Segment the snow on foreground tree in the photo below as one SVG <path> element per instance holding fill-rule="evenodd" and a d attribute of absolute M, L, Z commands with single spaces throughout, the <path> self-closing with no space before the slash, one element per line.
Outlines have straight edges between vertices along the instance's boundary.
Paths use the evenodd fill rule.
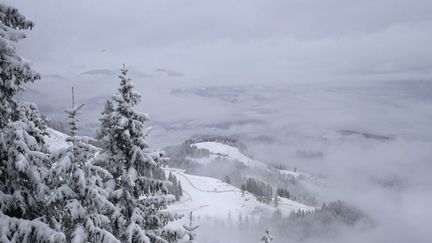
<path fill-rule="evenodd" d="M 0 3 L 0 137 L 0 242 L 61 242 L 65 240 L 65 235 L 52 229 L 44 222 L 45 205 L 44 199 L 48 192 L 48 188 L 44 180 L 50 165 L 47 156 L 47 149 L 44 143 L 43 136 L 45 132 L 46 125 L 35 105 L 19 102 L 14 99 L 16 94 L 23 89 L 23 84 L 39 79 L 39 74 L 31 69 L 29 63 L 23 60 L 16 52 L 15 44 L 25 37 L 24 30 L 33 28 L 33 23 L 27 19 L 14 8 Z"/>
<path fill-rule="evenodd" d="M 14 98 L 17 93 L 23 89 L 22 85 L 40 78 L 39 74 L 31 69 L 29 63 L 17 54 L 15 44 L 20 40 L 26 37 L 24 30 L 33 28 L 33 23 L 20 14 L 16 8 L 10 7 L 0 3 L 0 76 L 1 80 L 0 85 L 0 128 L 4 128 L 8 122 L 12 119 L 13 114 L 18 105 Z"/>
<path fill-rule="evenodd" d="M 119 242 L 110 232 L 110 222 L 109 215 L 115 211 L 115 207 L 108 199 L 108 194 L 104 187 L 104 182 L 112 178 L 108 171 L 98 166 L 92 164 L 92 159 L 97 151 L 96 148 L 89 144 L 81 137 L 75 135 L 77 132 L 77 119 L 78 111 L 83 105 L 66 111 L 70 120 L 69 122 L 72 136 L 66 139 L 71 145 L 52 154 L 52 158 L 54 166 L 49 177 L 52 189 L 47 202 L 49 209 L 47 216 L 51 226 L 57 230 L 65 233 L 68 242 Z"/>
<path fill-rule="evenodd" d="M 32 105 L 21 105 L 19 112 L 19 120 L 9 123 L 6 129 L 2 129 L 0 137 L 2 136 L 0 148 L 1 163 L 0 170 L 0 242 L 60 242 L 64 241 L 64 234 L 58 232 L 50 229 L 48 225 L 44 223 L 47 209 L 45 203 L 45 196 L 49 193 L 49 189 L 45 182 L 48 170 L 49 162 L 46 154 L 47 150 L 43 141 L 41 130 L 43 127 L 36 127 L 35 118 L 42 120 L 41 116 L 35 116 L 37 113 Z"/>
<path fill-rule="evenodd" d="M 136 111 L 133 107 L 140 102 L 140 95 L 133 91 L 133 83 L 127 76 L 128 70 L 123 66 L 120 77 L 121 82 L 117 94 L 113 96 L 111 101 L 107 102 L 101 117 L 101 126 L 98 130 L 98 136 L 103 146 L 103 151 L 97 159 L 97 164 L 108 170 L 114 176 L 109 185 L 110 193 L 109 200 L 118 208 L 111 216 L 113 234 L 123 242 L 165 242 L 172 241 L 183 236 L 181 230 L 169 230 L 164 228 L 168 222 L 174 220 L 175 216 L 167 212 L 159 212 L 166 207 L 168 203 L 174 201 L 174 197 L 167 194 L 168 181 L 157 179 L 153 173 L 165 159 L 164 154 L 160 152 L 150 152 L 148 144 L 145 139 L 150 129 L 145 124 L 149 119 L 147 115 Z"/>

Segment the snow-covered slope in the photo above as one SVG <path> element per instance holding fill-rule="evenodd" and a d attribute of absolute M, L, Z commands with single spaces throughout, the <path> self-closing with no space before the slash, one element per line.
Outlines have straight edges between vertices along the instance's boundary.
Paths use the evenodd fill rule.
<path fill-rule="evenodd" d="M 223 157 L 227 159 L 239 161 L 248 166 L 255 167 L 263 167 L 267 166 L 263 163 L 259 161 L 254 160 L 241 153 L 238 148 L 225 144 L 217 142 L 199 142 L 201 143 L 196 143 L 191 146 L 195 146 L 200 149 L 204 149 L 208 150 L 211 154 L 210 159 Z"/>
<path fill-rule="evenodd" d="M 279 169 L 280 173 L 288 175 L 292 175 L 293 177 L 298 178 L 301 174 L 299 172 L 288 170 L 280 170 Z"/>
<path fill-rule="evenodd" d="M 273 206 L 259 202 L 252 193 L 243 192 L 238 188 L 214 178 L 191 175 L 184 172 L 184 170 L 166 167 L 165 170 L 167 174 L 170 172 L 174 174 L 181 183 L 183 190 L 183 195 L 181 200 L 169 206 L 166 210 L 182 214 L 193 211 L 195 216 L 202 217 L 210 217 L 225 220 L 230 214 L 234 221 L 239 214 L 253 216 L 268 215 L 273 213 L 277 209 Z M 247 165 L 262 167 L 266 165 L 261 162 L 253 160 L 241 153 L 237 148 L 227 145 L 215 142 L 203 142 L 194 144 L 195 147 L 208 149 L 211 153 L 211 156 L 225 156 L 229 159 L 233 160 L 237 160 Z M 51 151 L 67 147 L 68 143 L 66 141 L 67 135 L 49 128 L 48 134 L 45 138 L 46 143 Z M 280 198 L 279 207 L 282 213 L 287 215 L 293 210 L 313 210 L 314 208 L 288 199 Z M 185 218 L 178 222 L 181 223 Z"/>
<path fill-rule="evenodd" d="M 170 168 L 165 168 L 167 173 L 171 172 L 180 180 L 184 193 L 180 201 L 169 206 L 168 211 L 183 213 L 193 211 L 195 216 L 202 217 L 209 217 L 221 219 L 226 219 L 229 213 L 234 219 L 240 214 L 244 216 L 248 215 L 253 216 L 268 215 L 273 213 L 277 209 L 272 205 L 268 205 L 260 202 L 251 194 L 247 192 L 242 193 L 241 189 L 223 182 L 217 179 L 206 177 L 187 174 L 183 170 Z M 279 204 L 279 208 L 283 214 L 287 215 L 293 210 L 312 210 L 315 208 L 287 199 L 281 198 Z"/>
<path fill-rule="evenodd" d="M 65 134 L 50 128 L 48 128 L 47 131 L 48 135 L 46 136 L 45 137 L 45 141 L 50 151 L 54 151 L 59 149 L 68 147 L 70 145 L 66 142 L 66 138 L 70 136 Z"/>

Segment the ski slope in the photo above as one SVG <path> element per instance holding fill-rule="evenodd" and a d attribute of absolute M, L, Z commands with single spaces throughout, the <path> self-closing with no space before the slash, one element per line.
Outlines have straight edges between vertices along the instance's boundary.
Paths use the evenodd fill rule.
<path fill-rule="evenodd" d="M 246 192 L 242 193 L 240 189 L 217 179 L 201 176 L 190 175 L 179 169 L 165 168 L 166 173 L 172 172 L 181 183 L 183 190 L 183 196 L 180 201 L 168 206 L 167 211 L 179 213 L 187 213 L 191 211 L 198 217 L 210 217 L 225 220 L 230 214 L 235 221 L 239 214 L 253 216 L 270 215 L 277 209 L 272 205 L 268 205 L 260 202 L 250 193 Z M 284 215 L 288 215 L 293 210 L 314 210 L 314 208 L 288 199 L 281 198 L 279 204 L 279 208 Z"/>

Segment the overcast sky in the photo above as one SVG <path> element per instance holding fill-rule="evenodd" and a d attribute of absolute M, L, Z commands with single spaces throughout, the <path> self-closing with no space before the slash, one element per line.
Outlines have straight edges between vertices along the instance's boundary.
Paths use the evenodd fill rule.
<path fill-rule="evenodd" d="M 117 69 L 120 64 L 126 63 L 137 70 L 145 72 L 159 68 L 164 68 L 183 75 L 182 82 L 219 84 L 224 83 L 330 81 L 393 80 L 430 79 L 432 71 L 432 0 L 325 0 L 228 1 L 224 0 L 212 1 L 171 1 L 43 0 L 36 1 L 24 0 L 5 1 L 17 7 L 30 19 L 36 23 L 36 27 L 19 46 L 21 53 L 33 61 L 36 68 L 44 74 L 78 74 L 88 70 L 104 68 Z"/>
<path fill-rule="evenodd" d="M 432 79 L 432 0 L 214 0 L 171 0 L 146 1 L 138 0 L 5 0 L 9 4 L 15 6 L 36 24 L 26 40 L 19 42 L 18 51 L 33 62 L 33 66 L 42 74 L 42 80 L 30 87 L 24 100 L 36 102 L 42 111 L 54 120 L 65 121 L 64 108 L 70 106 L 70 86 L 75 85 L 78 103 L 86 103 L 81 124 L 88 124 L 86 133 L 93 136 L 103 104 L 118 86 L 117 74 L 121 64 L 126 63 L 131 69 L 131 75 L 139 91 L 144 96 L 140 110 L 150 113 L 156 128 L 154 132 L 156 145 L 173 143 L 199 133 L 225 130 L 223 134 L 274 135 L 278 144 L 257 145 L 250 150 L 270 161 L 287 161 L 295 166 L 302 165 L 333 176 L 329 184 L 338 198 L 354 201 L 372 215 L 379 215 L 380 228 L 367 236 L 378 242 L 424 242 L 431 238 L 430 227 L 432 194 L 430 173 L 432 102 L 431 82 L 414 82 Z M 406 182 L 407 188 L 400 191 L 386 191 L 371 182 L 371 178 L 388 180 L 389 175 Z M 340 130 L 357 131 L 389 136 L 396 139 L 383 142 L 355 136 L 342 136 Z M 296 161 L 296 151 L 318 151 L 324 154 L 323 159 L 305 164 L 303 160 Z M 370 83 L 363 85 L 363 81 L 386 81 L 401 80 L 408 82 Z M 273 84 L 288 83 L 285 87 L 275 85 L 267 89 L 259 84 Z M 319 82 L 305 85 L 290 84 L 300 82 Z M 336 81 L 346 83 L 334 85 L 328 84 Z M 374 242 L 369 239 L 359 238 L 363 242 Z M 242 88 L 225 87 L 242 84 Z"/>

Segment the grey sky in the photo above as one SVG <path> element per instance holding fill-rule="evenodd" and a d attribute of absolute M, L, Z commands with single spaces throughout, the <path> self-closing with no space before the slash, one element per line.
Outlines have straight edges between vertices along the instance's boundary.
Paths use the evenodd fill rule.
<path fill-rule="evenodd" d="M 143 94 L 143 101 L 138 109 L 150 113 L 155 129 L 152 144 L 161 145 L 176 143 L 199 133 L 236 134 L 244 135 L 251 140 L 262 135 L 274 136 L 276 143 L 254 145 L 250 147 L 259 159 L 285 162 L 290 165 L 331 176 L 329 196 L 354 202 L 373 215 L 380 224 L 376 231 L 357 239 L 363 242 L 372 242 L 368 237 L 380 242 L 418 242 L 431 238 L 428 228 L 432 214 L 430 207 L 432 198 L 430 170 L 432 131 L 432 84 L 421 80 L 432 80 L 432 0 L 291 0 L 253 1 L 233 0 L 138 1 L 78 0 L 6 0 L 8 4 L 15 6 L 37 24 L 26 40 L 19 43 L 19 52 L 33 62 L 35 68 L 42 73 L 42 80 L 27 89 L 25 100 L 34 101 L 44 113 L 54 120 L 65 121 L 64 109 L 70 106 L 70 85 L 76 87 L 78 103 L 85 103 L 81 125 L 87 134 L 93 135 L 103 103 L 118 87 L 117 75 L 121 64 L 127 64 L 138 91 Z M 377 186 L 375 180 L 393 177 L 406 181 L 406 190 L 389 192 Z M 356 136 L 343 136 L 338 131 L 345 129 L 395 137 L 385 143 Z M 324 156 L 321 160 L 304 161 L 295 157 L 297 151 L 323 152 Z M 379 82 L 389 80 L 403 80 L 399 82 Z"/>
<path fill-rule="evenodd" d="M 328 81 L 415 79 L 430 79 L 432 72 L 432 16 L 432 2 L 427 0 L 372 0 L 358 1 L 348 0 L 240 1 L 84 1 L 44 0 L 39 1 L 17 0 L 7 2 L 20 8 L 22 12 L 37 24 L 27 40 L 20 45 L 21 52 L 35 63 L 36 67 L 43 73 L 66 73 L 75 74 L 98 68 L 116 68 L 123 62 L 143 72 L 160 68 L 166 68 L 185 75 L 181 82 L 192 83 L 223 83 Z"/>

